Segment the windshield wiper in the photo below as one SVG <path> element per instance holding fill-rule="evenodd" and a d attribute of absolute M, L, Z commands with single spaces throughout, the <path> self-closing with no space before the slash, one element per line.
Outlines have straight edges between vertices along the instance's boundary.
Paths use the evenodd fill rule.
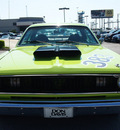
<path fill-rule="evenodd" d="M 89 44 L 87 43 L 77 42 L 75 41 L 65 40 L 63 41 L 56 41 L 56 43 L 77 43 L 82 45 L 86 45 L 89 46 Z"/>
<path fill-rule="evenodd" d="M 44 41 L 34 40 L 32 41 L 25 41 L 23 42 L 30 43 L 40 43 L 49 45 L 53 45 L 50 43 Z"/>

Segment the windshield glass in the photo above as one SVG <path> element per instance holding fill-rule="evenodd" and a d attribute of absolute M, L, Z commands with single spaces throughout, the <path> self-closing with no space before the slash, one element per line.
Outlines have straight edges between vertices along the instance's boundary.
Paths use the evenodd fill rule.
<path fill-rule="evenodd" d="M 70 26 L 55 26 L 53 27 L 36 27 L 28 29 L 27 31 L 18 45 L 23 46 L 37 45 L 50 44 L 52 45 L 57 44 L 66 44 L 64 43 L 71 44 L 79 44 L 84 45 L 82 44 L 91 45 L 98 45 L 98 43 L 94 36 L 91 32 L 87 27 L 79 26 L 72 27 Z"/>

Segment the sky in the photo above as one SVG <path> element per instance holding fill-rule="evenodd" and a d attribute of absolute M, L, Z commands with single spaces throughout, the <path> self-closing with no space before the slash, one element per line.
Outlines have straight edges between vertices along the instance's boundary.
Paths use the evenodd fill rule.
<path fill-rule="evenodd" d="M 87 14 L 88 16 L 88 22 L 94 21 L 91 18 L 91 10 L 108 9 L 113 9 L 114 11 L 114 17 L 112 20 L 112 21 L 116 21 L 117 19 L 117 14 L 120 13 L 120 9 L 119 4 L 120 6 L 120 0 L 0 0 L 0 19 L 8 19 L 8 18 L 12 19 L 22 17 L 41 17 L 45 16 L 45 21 L 48 23 L 64 22 L 63 11 L 58 9 L 65 7 L 70 8 L 70 10 L 66 10 L 65 13 L 66 13 L 65 18 L 66 18 L 66 22 L 71 23 L 72 21 L 72 23 L 76 22 L 77 18 L 77 11 L 84 11 L 86 16 Z"/>

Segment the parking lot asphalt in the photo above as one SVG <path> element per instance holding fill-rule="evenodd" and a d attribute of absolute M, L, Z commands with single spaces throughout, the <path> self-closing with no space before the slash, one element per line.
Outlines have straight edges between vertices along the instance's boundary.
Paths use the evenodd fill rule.
<path fill-rule="evenodd" d="M 113 43 L 107 42 L 103 42 L 102 46 L 106 47 L 106 48 L 110 49 L 115 52 L 119 54 L 120 54 L 120 43 Z"/>
<path fill-rule="evenodd" d="M 18 41 L 19 40 L 11 39 L 4 39 L 5 43 L 5 46 L 10 48 L 11 49 L 15 47 Z"/>

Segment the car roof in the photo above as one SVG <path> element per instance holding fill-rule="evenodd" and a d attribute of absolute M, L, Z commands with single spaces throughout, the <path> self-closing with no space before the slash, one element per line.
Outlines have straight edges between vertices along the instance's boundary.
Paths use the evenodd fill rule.
<path fill-rule="evenodd" d="M 37 23 L 39 24 L 34 24 L 28 27 L 33 27 L 46 26 L 83 26 L 88 27 L 86 25 L 78 23 Z"/>

